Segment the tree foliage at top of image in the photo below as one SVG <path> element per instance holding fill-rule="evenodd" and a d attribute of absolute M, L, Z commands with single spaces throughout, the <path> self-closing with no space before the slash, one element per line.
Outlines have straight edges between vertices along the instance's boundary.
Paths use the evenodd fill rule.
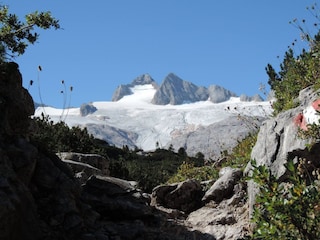
<path fill-rule="evenodd" d="M 274 114 L 277 114 L 283 111 L 296 107 L 299 103 L 295 100 L 298 96 L 301 90 L 312 85 L 315 89 L 319 89 L 320 85 L 320 33 L 318 28 L 320 20 L 319 13 L 320 11 L 316 4 L 315 4 L 309 8 L 307 8 L 311 14 L 315 17 L 315 22 L 311 24 L 304 20 L 299 21 L 295 19 L 289 23 L 300 31 L 301 40 L 307 43 L 309 50 L 302 49 L 300 53 L 295 53 L 295 47 L 298 43 L 297 39 L 294 40 L 290 46 L 288 46 L 288 50 L 285 54 L 282 62 L 280 65 L 280 72 L 276 71 L 271 64 L 267 64 L 266 71 L 269 78 L 268 83 L 274 92 L 276 100 L 273 104 Z M 316 31 L 314 35 L 309 31 L 310 27 L 307 25 L 312 25 Z"/>
<path fill-rule="evenodd" d="M 30 44 L 34 44 L 39 38 L 39 34 L 35 32 L 35 28 L 46 29 L 54 28 L 55 29 L 59 29 L 60 27 L 59 21 L 53 17 L 49 11 L 45 12 L 40 12 L 36 11 L 28 14 L 25 17 L 25 21 L 21 21 L 16 14 L 9 13 L 8 7 L 0 4 L 0 53 L 1 61 L 4 61 L 10 58 L 24 54 L 27 48 Z"/>

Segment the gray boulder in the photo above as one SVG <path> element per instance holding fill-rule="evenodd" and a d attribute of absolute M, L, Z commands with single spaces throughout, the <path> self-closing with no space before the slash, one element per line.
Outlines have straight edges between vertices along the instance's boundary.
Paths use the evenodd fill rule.
<path fill-rule="evenodd" d="M 220 86 L 214 85 L 210 85 L 212 86 L 209 86 L 208 90 L 210 101 L 214 103 L 218 103 L 223 102 L 228 100 L 232 97 L 236 97 L 237 95 L 234 93 Z"/>
<path fill-rule="evenodd" d="M 152 217 L 152 213 L 151 209 L 148 205 L 149 198 L 144 197 L 146 196 L 131 183 L 131 182 L 116 178 L 111 177 L 99 176 L 91 176 L 83 187 L 82 195 L 82 199 L 87 203 L 91 205 L 94 209 L 106 219 L 109 220 L 147 219 Z"/>
<path fill-rule="evenodd" d="M 57 153 L 57 156 L 64 162 L 70 166 L 75 176 L 79 179 L 81 183 L 85 183 L 90 176 L 95 175 L 100 175 L 109 176 L 110 173 L 109 168 L 109 160 L 97 154 L 87 154 L 68 152 L 59 152 L 61 153 Z"/>
<path fill-rule="evenodd" d="M 155 94 L 152 103 L 158 105 L 164 105 L 169 104 L 176 105 L 193 102 L 200 101 L 204 101 L 208 99 L 207 89 L 203 87 L 199 87 L 189 82 L 183 80 L 177 76 L 172 73 L 170 73 L 165 79 Z"/>
<path fill-rule="evenodd" d="M 299 107 L 285 112 L 281 113 L 276 117 L 265 121 L 262 125 L 259 132 L 257 141 L 252 151 L 251 155 L 251 159 L 254 159 L 257 163 L 257 165 L 264 165 L 270 168 L 271 172 L 277 177 L 279 178 L 285 173 L 286 169 L 284 165 L 287 163 L 287 159 L 288 153 L 298 149 L 304 149 L 308 142 L 296 137 L 298 132 L 298 127 L 294 124 L 294 119 L 303 109 Z"/>
<path fill-rule="evenodd" d="M 235 186 L 242 176 L 242 171 L 239 169 L 233 169 L 230 167 L 225 167 L 227 168 L 222 168 L 219 173 L 219 177 L 218 179 L 210 188 L 205 194 L 202 200 L 206 203 L 212 200 L 218 203 L 225 199 L 229 198 L 234 195 L 233 191 Z"/>
<path fill-rule="evenodd" d="M 189 213 L 194 210 L 198 208 L 202 205 L 201 200 L 203 193 L 201 185 L 198 181 L 190 179 L 183 182 L 178 183 L 169 185 L 160 185 L 153 189 L 151 197 L 151 205 L 156 206 L 162 206 L 169 209 L 177 209 L 186 213 Z"/>
<path fill-rule="evenodd" d="M 296 101 L 300 102 L 300 106 L 281 113 L 275 117 L 264 122 L 261 127 L 258 136 L 257 141 L 251 153 L 251 159 L 255 160 L 257 165 L 259 166 L 263 165 L 270 169 L 272 174 L 281 181 L 286 177 L 286 169 L 285 165 L 289 158 L 294 159 L 297 154 L 305 149 L 310 140 L 305 140 L 301 138 L 297 137 L 298 131 L 298 127 L 294 120 L 298 115 L 302 113 L 305 108 L 311 105 L 312 101 L 318 98 L 318 93 L 313 92 L 312 88 L 308 88 L 301 91 L 299 97 Z M 249 180 L 248 188 L 250 211 L 251 216 L 253 212 L 253 206 L 255 202 L 255 198 L 258 191 L 256 184 Z M 245 173 L 250 175 L 251 165 L 250 162 L 246 168 Z"/>
<path fill-rule="evenodd" d="M 245 239 L 245 237 L 249 235 L 248 203 L 245 200 L 246 191 L 245 187 L 240 184 L 236 184 L 234 188 L 234 195 L 229 198 L 222 201 L 218 204 L 213 204 L 212 202 L 197 210 L 189 214 L 186 220 L 186 225 L 190 226 L 192 230 L 196 230 L 204 234 L 207 234 L 215 239 L 220 240 L 234 240 Z"/>

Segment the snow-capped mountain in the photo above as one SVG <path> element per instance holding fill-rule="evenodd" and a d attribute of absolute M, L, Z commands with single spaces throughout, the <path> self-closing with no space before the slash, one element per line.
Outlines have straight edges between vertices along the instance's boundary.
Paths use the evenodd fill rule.
<path fill-rule="evenodd" d="M 239 138 L 243 138 L 261 118 L 265 117 L 271 113 L 271 108 L 269 102 L 242 102 L 239 97 L 232 97 L 227 101 L 217 103 L 213 103 L 208 96 L 206 100 L 176 105 L 169 104 L 165 105 L 157 105 L 152 103 L 159 88 L 153 81 L 145 82 L 140 80 L 133 84 L 127 86 L 129 91 L 116 101 L 108 102 L 93 102 L 89 104 L 81 106 L 81 108 L 64 109 L 57 109 L 49 107 L 38 107 L 35 112 L 35 116 L 39 116 L 43 112 L 48 115 L 54 121 L 64 121 L 70 126 L 78 125 L 87 127 L 88 131 L 98 138 L 104 139 L 111 144 L 121 147 L 125 145 L 132 148 L 137 147 L 146 151 L 155 149 L 156 146 L 165 147 L 171 144 L 177 151 L 180 147 L 184 147 L 189 154 L 204 153 L 206 157 L 214 159 L 217 158 L 222 150 L 235 146 Z"/>
<path fill-rule="evenodd" d="M 152 100 L 152 104 L 163 105 L 169 104 L 176 105 L 186 103 L 190 103 L 199 101 L 203 101 L 208 99 L 208 93 L 207 89 L 203 87 L 199 87 L 194 84 L 190 82 L 185 81 L 180 78 L 172 73 L 170 73 L 164 80 L 160 87 L 156 92 Z"/>
<path fill-rule="evenodd" d="M 112 101 L 117 101 L 127 95 L 133 94 L 133 92 L 131 90 L 133 87 L 141 85 L 145 85 L 150 84 L 156 89 L 158 88 L 158 86 L 154 79 L 148 74 L 144 74 L 133 80 L 134 81 L 130 84 L 123 85 L 119 85 L 117 89 L 115 91 L 112 98 Z"/>

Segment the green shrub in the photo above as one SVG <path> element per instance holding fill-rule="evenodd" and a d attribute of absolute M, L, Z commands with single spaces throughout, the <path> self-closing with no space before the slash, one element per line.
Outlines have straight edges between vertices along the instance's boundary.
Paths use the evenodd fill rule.
<path fill-rule="evenodd" d="M 41 148 L 53 153 L 69 151 L 74 152 L 90 153 L 94 152 L 95 144 L 93 136 L 88 133 L 86 128 L 74 127 L 70 128 L 63 122 L 54 123 L 53 121 L 50 121 L 48 117 L 41 116 L 43 118 L 37 118 L 33 119 L 33 126 L 34 130 L 31 134 L 31 141 Z"/>
<path fill-rule="evenodd" d="M 288 171 L 288 179 L 284 182 L 280 183 L 271 173 L 269 169 L 265 166 L 257 166 L 252 160 L 253 171 L 253 175 L 251 179 L 259 185 L 260 191 L 256 199 L 252 221 L 256 225 L 251 239 L 277 239 L 281 240 L 290 239 L 305 240 L 320 239 L 320 206 L 319 208 L 320 199 L 319 186 L 317 181 L 308 181 L 300 171 L 293 163 L 293 161 L 289 161 L 286 166 Z M 303 167 L 299 169 L 307 169 Z"/>
<path fill-rule="evenodd" d="M 218 178 L 220 169 L 223 167 L 230 166 L 230 167 L 244 169 L 249 161 L 250 161 L 250 157 L 252 149 L 256 142 L 257 136 L 257 132 L 250 134 L 242 140 L 239 140 L 237 146 L 233 148 L 231 152 L 229 153 L 226 152 L 222 154 L 225 158 L 225 162 L 223 162 L 221 166 L 217 166 L 213 163 L 201 166 L 197 166 L 192 162 L 184 161 L 178 169 L 176 174 L 171 176 L 168 181 L 168 183 L 180 182 L 189 179 L 196 179 L 200 181 L 212 180 L 216 180 Z M 202 155 L 198 153 L 197 155 L 197 159 L 201 158 Z"/>
<path fill-rule="evenodd" d="M 231 166 L 229 167 L 238 168 L 244 170 L 251 158 L 251 153 L 254 146 L 257 140 L 257 137 L 258 133 L 256 132 L 252 132 L 242 140 L 238 140 L 238 144 L 233 148 L 231 152 L 226 154 L 226 159 L 225 163 L 222 164 L 222 167 Z"/>
<path fill-rule="evenodd" d="M 151 192 L 153 188 L 160 184 L 166 183 L 170 178 L 176 174 L 179 168 L 184 162 L 188 162 L 194 166 L 202 166 L 203 162 L 201 158 L 194 157 L 190 157 L 185 153 L 181 154 L 183 150 L 180 150 L 180 153 L 175 153 L 172 148 L 167 149 L 159 149 L 159 147 L 156 151 L 147 153 L 144 155 L 134 155 L 128 156 L 124 162 L 125 167 L 127 168 L 129 173 L 127 177 L 131 180 L 135 180 L 139 182 L 139 187 L 147 192 Z"/>
<path fill-rule="evenodd" d="M 131 150 L 126 146 L 119 148 L 110 145 L 103 140 L 95 139 L 92 135 L 88 133 L 86 128 L 74 127 L 69 127 L 63 122 L 53 123 L 48 117 L 42 117 L 33 119 L 33 131 L 30 137 L 32 142 L 42 150 L 50 153 L 63 152 L 95 153 L 106 157 L 110 162 L 110 175 L 116 177 L 128 180 L 138 181 L 141 189 L 146 192 L 151 192 L 153 188 L 160 184 L 167 182 L 170 177 L 176 174 L 180 165 L 185 161 L 195 166 L 203 166 L 204 162 L 204 154 L 198 153 L 196 157 L 189 157 L 183 149 L 179 149 L 179 153 L 175 153 L 171 147 L 168 150 L 159 148 L 153 152 L 145 153 L 139 149 Z"/>
<path fill-rule="evenodd" d="M 314 86 L 315 89 L 319 89 L 320 85 L 320 33 L 318 29 L 318 24 L 314 24 L 317 33 L 312 38 L 312 34 L 307 29 L 305 20 L 302 20 L 302 24 L 296 19 L 291 22 L 295 27 L 299 29 L 302 38 L 308 45 L 309 51 L 303 49 L 299 55 L 295 53 L 294 48 L 296 45 L 297 40 L 294 41 L 285 54 L 283 61 L 280 65 L 280 71 L 276 72 L 274 68 L 269 64 L 267 65 L 266 70 L 269 77 L 268 83 L 275 94 L 276 100 L 273 104 L 274 114 L 277 114 L 281 112 L 296 107 L 300 103 L 295 101 L 301 90 L 309 86 Z M 319 21 L 318 7 L 313 6 L 308 10 L 316 17 L 316 21 Z"/>
<path fill-rule="evenodd" d="M 296 102 L 296 98 L 298 97 L 300 91 L 305 88 L 309 86 L 315 86 L 315 88 L 319 88 L 320 84 L 320 69 L 319 48 L 320 44 L 318 35 L 317 37 L 316 35 L 313 47 L 308 52 L 304 51 L 297 57 L 294 56 L 294 51 L 290 48 L 286 53 L 283 62 L 280 66 L 281 70 L 279 73 L 275 73 L 275 71 L 271 65 L 267 66 L 266 70 L 269 77 L 269 84 L 275 95 L 276 101 L 273 103 L 274 113 L 277 114 L 281 112 L 298 106 L 299 102 Z"/>
<path fill-rule="evenodd" d="M 178 169 L 177 173 L 170 178 L 167 182 L 170 183 L 182 182 L 188 179 L 195 179 L 199 181 L 214 180 L 218 178 L 219 170 L 212 165 L 210 166 L 195 167 L 193 163 L 183 162 L 179 168 Z"/>

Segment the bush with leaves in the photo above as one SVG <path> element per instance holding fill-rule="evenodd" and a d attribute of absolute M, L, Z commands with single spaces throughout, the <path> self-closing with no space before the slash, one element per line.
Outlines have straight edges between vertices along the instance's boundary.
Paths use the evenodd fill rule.
<path fill-rule="evenodd" d="M 243 139 L 238 141 L 238 144 L 234 147 L 230 153 L 224 152 L 225 161 L 219 167 L 214 163 L 210 163 L 206 165 L 197 165 L 193 162 L 188 161 L 184 161 L 179 167 L 176 174 L 171 176 L 168 181 L 168 183 L 180 182 L 184 181 L 188 179 L 195 179 L 200 181 L 213 180 L 218 179 L 219 175 L 219 171 L 222 167 L 231 166 L 229 167 L 244 169 L 249 161 L 250 161 L 250 157 L 252 149 L 256 142 L 257 136 L 257 132 L 250 134 Z M 197 154 L 197 159 L 201 159 L 203 154 Z"/>
<path fill-rule="evenodd" d="M 302 19 L 302 24 L 296 19 L 290 22 L 299 29 L 303 40 L 307 42 L 309 49 L 307 50 L 303 49 L 299 55 L 295 55 L 294 47 L 296 44 L 297 40 L 294 41 L 285 54 L 283 61 L 280 65 L 280 71 L 276 72 L 272 65 L 268 64 L 266 68 L 266 71 L 269 77 L 268 83 L 274 92 L 276 100 L 273 104 L 274 114 L 277 114 L 281 112 L 292 108 L 298 106 L 299 103 L 294 101 L 298 96 L 300 91 L 308 86 L 312 86 L 316 89 L 320 89 L 320 32 L 317 32 L 314 37 L 307 31 L 306 21 Z M 320 21 L 317 7 L 313 6 L 309 10 L 316 18 L 314 25 L 317 30 L 318 22 Z"/>
<path fill-rule="evenodd" d="M 42 116 L 42 118 L 33 118 L 33 126 L 34 130 L 31 135 L 31 141 L 43 149 L 45 149 L 50 152 L 63 152 L 68 151 L 88 153 L 93 152 L 95 148 L 96 144 L 94 140 L 93 136 L 88 133 L 86 128 L 74 127 L 70 128 L 66 123 L 62 122 L 55 123 L 47 117 Z"/>
<path fill-rule="evenodd" d="M 303 50 L 302 54 L 297 57 L 294 56 L 292 49 L 288 50 L 285 55 L 283 62 L 280 67 L 281 67 L 281 71 L 279 73 L 275 73 L 275 71 L 270 64 L 266 69 L 267 73 L 269 76 L 269 83 L 273 92 L 274 90 L 276 100 L 273 104 L 274 112 L 275 114 L 298 106 L 299 102 L 295 102 L 301 90 L 309 86 L 314 86 L 316 89 L 320 87 L 320 59 L 318 56 L 318 50 L 320 45 L 319 36 L 316 36 L 314 42 L 315 46 L 313 46 L 309 52 Z"/>
<path fill-rule="evenodd" d="M 201 166 L 201 162 L 198 158 L 194 157 L 189 157 L 186 153 L 182 154 L 182 150 L 180 150 L 180 154 L 174 152 L 172 148 L 167 149 L 159 149 L 159 147 L 156 151 L 148 153 L 144 156 L 135 155 L 127 156 L 126 160 L 124 163 L 129 172 L 128 177 L 131 180 L 135 180 L 139 181 L 139 187 L 147 192 L 151 192 L 153 188 L 160 184 L 166 183 L 169 179 L 177 173 L 179 167 L 186 161 L 193 165 Z"/>
<path fill-rule="evenodd" d="M 286 240 L 284 239 L 309 240 L 320 239 L 320 209 L 319 205 L 320 201 L 319 182 L 309 178 L 305 178 L 305 175 L 301 173 L 299 169 L 307 169 L 305 168 L 296 168 L 292 160 L 287 163 L 286 167 L 288 172 L 286 181 L 282 182 L 275 178 L 266 166 L 257 166 L 254 160 L 252 162 L 253 170 L 253 174 L 250 179 L 257 183 L 261 192 L 257 195 L 252 221 L 256 225 L 251 239 L 277 239 Z M 300 164 L 304 164 L 302 161 Z"/>
<path fill-rule="evenodd" d="M 70 127 L 63 122 L 54 123 L 47 117 L 42 116 L 42 118 L 33 118 L 33 131 L 30 137 L 32 142 L 41 149 L 50 153 L 63 152 L 95 153 L 103 156 L 110 160 L 110 175 L 116 177 L 128 180 L 138 181 L 141 189 L 147 192 L 151 192 L 154 187 L 167 181 L 170 177 L 176 173 L 180 165 L 186 160 L 194 165 L 199 166 L 203 165 L 203 154 L 198 153 L 198 157 L 190 157 L 180 148 L 180 153 L 176 153 L 171 149 L 158 149 L 154 152 L 146 153 L 142 153 L 138 150 L 131 150 L 127 147 L 119 148 L 110 145 L 103 140 L 95 139 L 92 135 L 88 133 L 86 128 L 74 127 Z"/>
<path fill-rule="evenodd" d="M 188 179 L 195 179 L 199 181 L 214 180 L 218 178 L 218 174 L 219 174 L 218 170 L 212 165 L 205 166 L 199 167 L 195 167 L 193 163 L 187 162 L 183 162 L 179 167 L 177 173 L 170 178 L 167 182 L 170 183 L 182 182 Z"/>
<path fill-rule="evenodd" d="M 7 56 L 11 57 L 11 58 L 17 55 L 22 55 L 25 51 L 29 44 L 34 44 L 39 38 L 39 34 L 33 30 L 36 28 L 47 29 L 53 28 L 58 30 L 60 27 L 59 21 L 53 17 L 50 12 L 40 12 L 36 11 L 25 16 L 25 22 L 20 21 L 16 14 L 10 14 L 7 6 L 0 5 L 0 60 L 3 61 L 7 59 Z"/>
<path fill-rule="evenodd" d="M 234 147 L 230 153 L 226 153 L 225 158 L 226 156 L 226 161 L 222 165 L 222 167 L 231 166 L 229 167 L 238 168 L 244 170 L 251 158 L 251 153 L 254 146 L 257 140 L 257 135 L 258 135 L 257 131 L 250 133 L 243 139 L 238 141 L 237 145 Z"/>

